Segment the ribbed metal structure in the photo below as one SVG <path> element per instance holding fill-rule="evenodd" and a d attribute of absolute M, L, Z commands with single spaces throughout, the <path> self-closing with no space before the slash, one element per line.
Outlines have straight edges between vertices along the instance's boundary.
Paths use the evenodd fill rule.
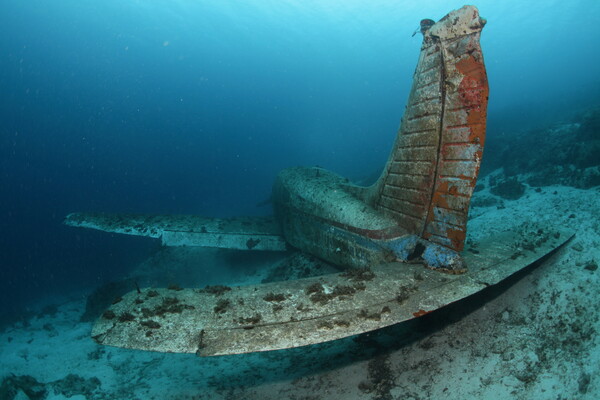
<path fill-rule="evenodd" d="M 484 144 L 488 86 L 479 39 L 485 21 L 480 18 L 476 9 L 468 6 L 449 15 L 426 31 L 407 107 L 391 155 L 380 179 L 370 190 L 370 199 L 375 206 L 395 219 L 401 227 L 426 239 L 457 251 L 462 251 L 465 236 L 469 203 L 477 178 Z"/>

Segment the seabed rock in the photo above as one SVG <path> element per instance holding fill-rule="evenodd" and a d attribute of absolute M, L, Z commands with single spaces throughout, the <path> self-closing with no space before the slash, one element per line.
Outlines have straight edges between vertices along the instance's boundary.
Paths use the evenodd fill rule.
<path fill-rule="evenodd" d="M 34 378 L 28 375 L 14 376 L 16 375 L 10 375 L 4 379 L 0 385 L 0 400 L 7 400 L 23 399 L 34 400 L 41 400 L 46 398 L 47 392 L 45 384 L 39 382 Z"/>
<path fill-rule="evenodd" d="M 503 167 L 505 179 L 521 175 L 528 175 L 524 182 L 535 187 L 554 185 L 562 185 L 585 189 L 600 185 L 600 117 L 600 107 L 595 107 L 583 111 L 566 122 L 558 123 L 542 128 L 534 129 L 516 134 L 511 134 L 509 140 L 504 139 L 502 143 L 489 142 L 485 157 L 482 167 L 489 172 Z"/>
<path fill-rule="evenodd" d="M 508 200 L 516 200 L 523 196 L 525 192 L 525 186 L 514 177 L 500 181 L 490 188 L 491 193 L 498 196 Z"/>
<path fill-rule="evenodd" d="M 72 397 L 77 395 L 81 395 L 88 399 L 94 398 L 93 393 L 100 387 L 101 383 L 99 379 L 95 377 L 87 378 L 87 379 L 75 374 L 69 374 L 64 378 L 53 382 L 47 383 L 38 382 L 33 376 L 26 375 L 16 376 L 11 374 L 3 380 L 0 386 L 0 400 L 43 400 L 47 398 L 49 389 L 53 389 L 56 394 L 61 394 L 66 397 Z"/>
<path fill-rule="evenodd" d="M 97 377 L 92 377 L 87 379 L 75 374 L 69 374 L 64 378 L 52 383 L 55 392 L 63 395 L 66 397 L 72 397 L 76 395 L 83 395 L 87 398 L 90 398 L 92 393 L 100 386 L 101 382 Z"/>

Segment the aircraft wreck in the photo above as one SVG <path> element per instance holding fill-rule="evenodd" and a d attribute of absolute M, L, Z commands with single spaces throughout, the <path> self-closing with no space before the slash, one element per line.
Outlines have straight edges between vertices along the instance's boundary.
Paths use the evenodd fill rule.
<path fill-rule="evenodd" d="M 464 252 L 469 204 L 475 186 L 484 147 L 488 93 L 487 77 L 479 39 L 485 23 L 474 6 L 464 6 L 438 21 L 422 20 L 423 41 L 407 106 L 388 161 L 378 181 L 370 187 L 355 186 L 346 179 L 321 168 L 294 167 L 280 171 L 273 188 L 274 217 L 251 217 L 220 219 L 191 216 L 133 215 L 74 213 L 66 217 L 66 225 L 158 238 L 167 246 L 199 246 L 238 249 L 244 251 L 280 251 L 293 248 L 345 268 L 344 272 L 310 278 L 248 286 L 172 289 L 148 288 L 133 290 L 105 311 L 95 324 L 91 335 L 100 344 L 153 351 L 191 353 L 203 356 L 233 354 L 289 348 L 324 342 L 363 333 L 415 318 L 466 297 L 500 281 L 552 252 L 567 241 L 571 234 L 555 228 L 525 226 L 519 231 L 499 234 L 476 244 L 478 252 Z"/>

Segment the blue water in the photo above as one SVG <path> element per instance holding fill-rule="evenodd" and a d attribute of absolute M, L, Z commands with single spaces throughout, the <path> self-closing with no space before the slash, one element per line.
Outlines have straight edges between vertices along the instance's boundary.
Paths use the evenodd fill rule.
<path fill-rule="evenodd" d="M 126 272 L 146 257 L 154 244 L 144 240 L 64 227 L 60 222 L 67 213 L 75 211 L 186 213 L 219 216 L 268 214 L 271 209 L 255 205 L 269 197 L 272 182 L 279 169 L 295 165 L 319 165 L 356 179 L 375 174 L 386 160 L 407 99 L 422 37 L 410 37 L 422 18 L 438 19 L 464 3 L 455 1 L 365 1 L 351 0 L 289 1 L 241 0 L 236 1 L 28 0 L 2 0 L 0 10 L 0 319 L 45 296 L 94 286 Z M 597 48 L 600 37 L 600 4 L 597 0 L 532 2 L 485 0 L 476 4 L 488 22 L 481 37 L 490 84 L 488 140 L 560 118 L 562 114 L 600 101 L 600 59 Z"/>

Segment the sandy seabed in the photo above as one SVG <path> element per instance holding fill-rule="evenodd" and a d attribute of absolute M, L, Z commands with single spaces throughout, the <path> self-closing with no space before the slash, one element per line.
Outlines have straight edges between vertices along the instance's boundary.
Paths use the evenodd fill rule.
<path fill-rule="evenodd" d="M 166 400 L 217 399 L 408 399 L 600 399 L 600 321 L 600 273 L 597 269 L 600 258 L 600 187 L 584 190 L 561 186 L 548 186 L 541 189 L 527 188 L 526 194 L 518 200 L 501 200 L 488 207 L 472 207 L 468 236 L 475 241 L 499 231 L 511 230 L 529 221 L 552 224 L 573 230 L 577 235 L 563 249 L 536 267 L 480 294 L 409 322 L 361 336 L 304 348 L 236 356 L 199 358 L 194 355 L 154 353 L 98 346 L 90 337 L 91 323 L 80 322 L 86 300 L 76 295 L 60 305 L 55 313 L 40 315 L 7 328 L 0 336 L 0 377 L 29 375 L 45 385 L 48 399 L 162 399 Z M 476 199 L 494 198 L 486 189 L 475 194 Z M 13 398 L 22 400 L 30 398 L 20 390 Z"/>

